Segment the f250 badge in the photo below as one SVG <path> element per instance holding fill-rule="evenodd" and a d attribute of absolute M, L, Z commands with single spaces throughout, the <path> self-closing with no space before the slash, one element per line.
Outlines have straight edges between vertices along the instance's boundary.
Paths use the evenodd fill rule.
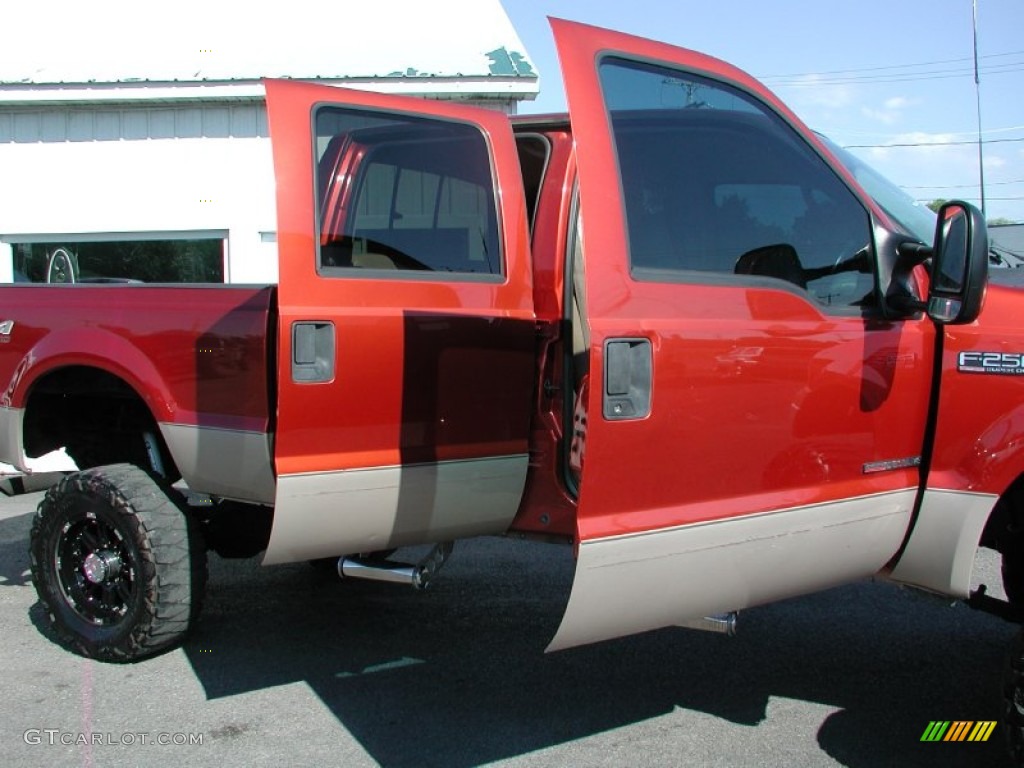
<path fill-rule="evenodd" d="M 6 320 L 4 321 L 0 321 L 0 343 L 9 343 L 12 330 L 14 326 L 14 320 Z"/>
<path fill-rule="evenodd" d="M 958 370 L 962 372 L 1009 375 L 1024 375 L 1024 353 L 1008 352 L 1004 353 L 994 352 L 960 352 L 958 360 Z"/>

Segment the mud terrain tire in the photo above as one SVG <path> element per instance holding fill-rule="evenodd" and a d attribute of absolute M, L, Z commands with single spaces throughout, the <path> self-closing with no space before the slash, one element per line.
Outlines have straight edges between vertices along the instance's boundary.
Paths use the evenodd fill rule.
<path fill-rule="evenodd" d="M 206 581 L 206 555 L 197 524 L 172 497 L 173 492 L 137 466 L 123 463 L 70 474 L 47 492 L 36 512 L 30 535 L 31 573 L 36 590 L 57 639 L 78 654 L 103 661 L 129 662 L 157 654 L 180 643 L 198 614 Z"/>

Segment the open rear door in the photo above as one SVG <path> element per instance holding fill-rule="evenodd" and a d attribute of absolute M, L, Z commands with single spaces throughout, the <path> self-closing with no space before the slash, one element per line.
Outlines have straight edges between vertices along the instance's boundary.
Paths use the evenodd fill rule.
<path fill-rule="evenodd" d="M 875 219 L 882 215 L 800 121 L 754 80 L 720 61 L 674 47 L 556 19 L 553 26 L 564 76 L 578 163 L 580 217 L 575 237 L 581 255 L 567 270 L 575 285 L 570 299 L 581 309 L 587 364 L 575 372 L 578 425 L 572 456 L 580 456 L 577 570 L 566 614 L 551 650 L 676 624 L 854 580 L 880 571 L 900 546 L 915 499 L 929 383 L 932 326 L 922 319 L 886 320 L 879 310 Z"/>
<path fill-rule="evenodd" d="M 448 103 L 270 80 L 266 87 L 277 187 L 280 278 L 275 453 L 277 488 L 273 529 L 265 564 L 343 555 L 505 531 L 518 508 L 526 473 L 535 333 L 524 195 L 510 124 L 504 114 Z"/>

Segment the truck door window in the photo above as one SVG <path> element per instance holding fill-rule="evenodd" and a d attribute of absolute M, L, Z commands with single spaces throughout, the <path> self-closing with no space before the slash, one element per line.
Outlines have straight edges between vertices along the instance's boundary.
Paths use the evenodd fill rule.
<path fill-rule="evenodd" d="M 377 277 L 391 273 L 398 278 L 442 272 L 484 277 L 502 275 L 502 259 L 491 167 L 486 141 L 477 129 L 464 124 L 400 115 L 386 115 L 333 107 L 318 110 L 316 120 L 318 209 L 320 213 L 319 273 L 329 276 L 353 276 L 357 270 L 374 270 Z"/>
<path fill-rule="evenodd" d="M 823 306 L 838 308 L 865 307 L 874 302 L 873 254 L 870 220 L 866 210 L 830 167 L 780 118 L 747 94 L 724 84 L 661 67 L 607 58 L 600 64 L 600 75 L 617 151 L 629 240 L 631 273 L 638 280 L 707 280 L 707 273 L 727 274 L 737 281 L 771 278 L 795 284 Z"/>

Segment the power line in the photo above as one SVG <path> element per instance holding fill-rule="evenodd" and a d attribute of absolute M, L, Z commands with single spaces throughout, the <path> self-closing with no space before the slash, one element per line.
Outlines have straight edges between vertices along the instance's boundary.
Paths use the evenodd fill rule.
<path fill-rule="evenodd" d="M 965 78 L 973 76 L 973 70 L 969 68 L 961 69 L 939 70 L 914 74 L 910 73 L 896 73 L 889 75 L 836 77 L 832 78 L 819 78 L 809 74 L 804 79 L 782 80 L 772 80 L 769 84 L 776 88 L 787 87 L 817 87 L 829 85 L 868 84 L 894 83 Z M 981 67 L 980 73 L 990 76 L 1024 71 L 1024 62 L 1015 62 L 1011 64 L 1001 65 L 997 67 Z"/>
<path fill-rule="evenodd" d="M 851 144 L 843 145 L 844 149 L 865 148 L 904 148 L 927 147 L 950 146 L 958 146 L 965 145 L 976 146 L 978 142 L 971 140 L 960 140 L 956 141 L 916 142 L 904 142 L 881 144 Z M 1024 137 L 1020 138 L 990 139 L 981 141 L 982 144 L 1013 143 L 1024 142 Z"/>
<path fill-rule="evenodd" d="M 1024 200 L 1024 196 L 995 197 L 986 196 L 986 199 L 992 201 L 1020 201 Z M 932 198 L 915 198 L 915 202 L 930 202 Z"/>
<path fill-rule="evenodd" d="M 827 136 L 844 135 L 858 137 L 873 137 L 881 140 L 885 138 L 894 138 L 907 135 L 908 131 L 894 133 L 890 131 L 862 131 L 843 128 L 832 128 L 818 127 L 820 132 Z M 983 131 L 983 135 L 990 135 L 1004 133 L 1024 131 L 1024 125 L 996 128 L 987 128 Z M 976 131 L 943 131 L 942 135 L 951 137 L 964 136 L 976 137 Z"/>
<path fill-rule="evenodd" d="M 862 68 L 831 70 L 812 73 L 794 73 L 764 76 L 758 78 L 764 80 L 786 78 L 794 78 L 836 74 L 853 74 L 865 72 L 871 72 L 894 69 L 901 69 L 967 62 L 973 62 L 973 57 L 961 57 L 961 58 L 938 60 L 925 62 L 901 64 Z M 980 56 L 979 59 L 986 59 L 1020 55 L 1024 55 L 1024 50 L 1019 50 Z"/>
<path fill-rule="evenodd" d="M 904 189 L 912 190 L 929 189 L 955 189 L 969 187 L 979 187 L 978 183 L 967 183 L 969 184 L 945 185 L 920 185 L 916 186 L 904 185 L 900 185 Z M 1000 186 L 1024 183 L 1024 179 L 1006 181 L 986 181 L 986 186 Z"/>

